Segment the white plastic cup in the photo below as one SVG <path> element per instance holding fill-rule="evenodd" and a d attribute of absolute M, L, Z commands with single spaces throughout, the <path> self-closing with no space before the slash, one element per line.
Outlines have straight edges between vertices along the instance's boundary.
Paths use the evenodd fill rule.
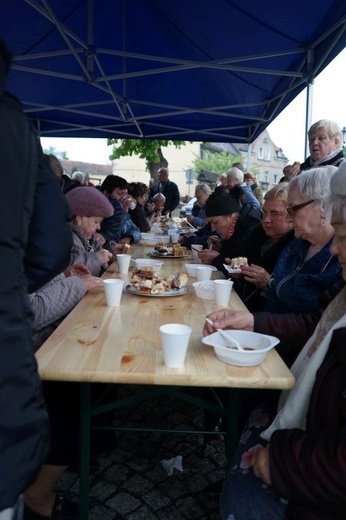
<path fill-rule="evenodd" d="M 211 276 L 211 275 L 214 270 L 212 266 L 202 265 L 198 266 L 196 266 L 196 269 L 197 281 L 201 281 L 210 280 Z"/>
<path fill-rule="evenodd" d="M 116 257 L 118 265 L 118 272 L 121 274 L 125 274 L 128 272 L 130 264 L 131 259 L 131 255 L 127 254 L 117 254 Z"/>
<path fill-rule="evenodd" d="M 168 235 L 170 239 L 171 243 L 178 243 L 179 238 L 180 234 L 178 230 L 174 229 L 170 230 L 168 230 Z"/>
<path fill-rule="evenodd" d="M 160 330 L 164 362 L 167 367 L 172 368 L 180 368 L 184 365 L 188 346 L 192 330 L 192 327 L 182 324 L 171 323 L 160 326 Z"/>
<path fill-rule="evenodd" d="M 112 307 L 116 307 L 120 305 L 120 304 L 124 282 L 123 280 L 115 279 L 104 279 L 103 281 L 106 299 L 107 306 Z"/>
<path fill-rule="evenodd" d="M 192 258 L 195 260 L 199 260 L 198 253 L 198 252 L 203 250 L 203 245 L 197 244 L 192 244 L 191 247 L 192 254 Z"/>
<path fill-rule="evenodd" d="M 215 295 L 216 305 L 225 306 L 229 304 L 230 297 L 233 285 L 233 281 L 226 280 L 220 279 L 222 280 L 214 280 Z"/>

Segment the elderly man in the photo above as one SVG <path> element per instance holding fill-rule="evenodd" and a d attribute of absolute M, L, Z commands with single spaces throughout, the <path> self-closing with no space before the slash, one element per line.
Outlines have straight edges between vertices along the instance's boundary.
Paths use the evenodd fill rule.
<path fill-rule="evenodd" d="M 236 167 L 231 167 L 226 173 L 226 182 L 224 188 L 230 191 L 237 185 L 241 186 L 244 191 L 245 195 L 245 202 L 258 209 L 260 209 L 260 203 L 253 194 L 250 186 L 247 185 L 244 181 L 244 173 L 240 169 Z"/>
<path fill-rule="evenodd" d="M 171 215 L 174 210 L 178 205 L 180 201 L 180 195 L 178 187 L 175 183 L 169 180 L 169 173 L 168 168 L 163 167 L 158 170 L 157 175 L 158 183 L 153 189 L 153 195 L 158 193 L 162 193 L 166 198 L 163 210 L 163 215 Z"/>

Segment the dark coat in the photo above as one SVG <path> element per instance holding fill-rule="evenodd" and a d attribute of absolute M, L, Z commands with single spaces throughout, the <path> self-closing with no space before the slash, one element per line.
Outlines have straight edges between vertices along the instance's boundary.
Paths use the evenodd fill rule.
<path fill-rule="evenodd" d="M 244 250 L 245 252 L 247 242 L 252 231 L 261 219 L 261 211 L 246 203 L 241 210 L 235 226 L 233 235 L 228 239 L 223 241 L 219 256 L 215 257 L 212 263 L 217 269 L 221 271 L 228 277 L 228 273 L 223 266 L 225 262 L 225 258 L 232 258 L 240 256 L 244 256 Z"/>
<path fill-rule="evenodd" d="M 341 267 L 337 257 L 331 254 L 330 249 L 332 239 L 318 252 L 307 260 L 305 260 L 306 254 L 311 244 L 307 241 L 299 238 L 293 240 L 282 252 L 276 264 L 272 278 L 269 283 L 270 289 L 267 302 L 265 306 L 264 310 L 271 312 L 280 313 L 292 312 L 301 313 L 311 313 L 318 312 L 319 308 L 319 296 L 331 286 L 341 280 Z"/>
<path fill-rule="evenodd" d="M 28 298 L 28 284 L 31 290 L 41 286 L 67 266 L 71 245 L 71 231 L 66 219 L 66 204 L 55 176 L 42 159 L 42 150 L 36 133 L 15 99 L 4 93 L 5 75 L 0 58 L 0 134 L 1 180 L 0 201 L 2 216 L 0 247 L 0 403 L 0 511 L 13 506 L 19 496 L 33 481 L 44 460 L 47 449 L 47 417 L 41 393 L 41 384 L 38 376 L 32 337 L 32 313 Z"/>
<path fill-rule="evenodd" d="M 174 182 L 168 180 L 163 186 L 159 182 L 151 191 L 151 197 L 160 192 L 164 195 L 166 199 L 163 211 L 163 214 L 172 213 L 178 205 L 180 201 L 180 195 L 178 187 Z"/>
<path fill-rule="evenodd" d="M 319 307 L 318 311 L 312 314 L 300 313 L 302 314 L 294 313 L 280 314 L 268 312 L 253 312 L 254 322 L 254 331 L 260 333 L 272 335 L 280 339 L 280 344 L 275 348 L 287 365 L 291 366 L 304 345 L 312 335 L 319 320 L 323 312 L 329 304 L 345 285 L 344 279 L 334 284 L 319 297 Z"/>
<path fill-rule="evenodd" d="M 294 238 L 294 231 L 292 230 L 287 233 L 276 243 L 272 243 L 265 233 L 260 222 L 252 231 L 249 237 L 242 256 L 247 257 L 249 265 L 254 264 L 263 267 L 271 275 L 282 251 Z M 245 281 L 243 277 L 234 278 L 234 288 L 246 305 L 250 312 L 262 310 L 266 302 L 266 291 L 258 288 L 250 282 Z"/>
<path fill-rule="evenodd" d="M 346 516 L 346 389 L 346 328 L 341 328 L 334 331 L 329 349 L 322 364 L 317 372 L 307 414 L 306 430 L 294 429 L 279 430 L 273 433 L 270 442 L 270 471 L 274 493 L 289 500 L 286 518 L 298 520 L 344 520 Z"/>

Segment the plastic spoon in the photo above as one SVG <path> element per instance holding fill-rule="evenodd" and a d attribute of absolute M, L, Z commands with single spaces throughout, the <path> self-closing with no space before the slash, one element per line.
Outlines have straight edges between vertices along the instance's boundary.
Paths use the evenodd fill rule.
<path fill-rule="evenodd" d="M 239 350 L 244 351 L 243 347 L 241 346 L 239 342 L 230 336 L 224 331 L 221 329 L 216 329 L 220 334 L 222 336 L 226 339 L 230 346 L 234 347 Z M 205 321 L 207 321 L 210 325 L 214 326 L 214 323 L 208 318 L 206 318 Z"/>

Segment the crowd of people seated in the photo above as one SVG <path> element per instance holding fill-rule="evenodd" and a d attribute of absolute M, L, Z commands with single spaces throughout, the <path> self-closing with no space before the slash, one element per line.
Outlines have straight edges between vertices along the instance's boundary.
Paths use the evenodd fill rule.
<path fill-rule="evenodd" d="M 197 204 L 188 220 L 195 230 L 180 237 L 180 243 L 188 247 L 196 243 L 204 245 L 198 255 L 201 263 L 214 265 L 227 278 L 232 277 L 235 289 L 251 313 L 222 309 L 208 315 L 213 325 L 206 323 L 203 333 L 207 336 L 218 328 L 251 330 L 277 336 L 280 340 L 277 350 L 296 376 L 296 387 L 265 404 L 259 404 L 257 398 L 244 399 L 243 416 L 255 404 L 257 421 L 251 417 L 241 438 L 221 495 L 220 509 L 222 518 L 240 520 L 271 519 L 338 520 L 346 517 L 345 481 L 346 469 L 346 422 L 345 351 L 346 303 L 344 283 L 346 279 L 346 162 L 343 158 L 340 128 L 329 120 L 320 120 L 309 128 L 310 156 L 301 164 L 288 165 L 279 184 L 263 194 L 253 174 L 233 165 L 221 175 L 217 186 L 196 185 Z M 180 196 L 177 185 L 169 180 L 168 167 L 159 169 L 157 182 L 148 186 L 140 182 L 129 182 L 116 175 L 108 175 L 99 187 L 85 185 L 82 175 L 66 176 L 58 159 L 53 154 L 45 157 L 41 158 L 49 164 L 70 211 L 71 233 L 70 257 L 63 271 L 46 280 L 46 284 L 29 291 L 29 299 L 33 313 L 33 348 L 37 348 L 89 290 L 102 285 L 101 276 L 124 245 L 137 243 L 163 215 L 168 216 L 178 207 Z M 43 388 L 50 424 L 50 449 L 36 479 L 25 491 L 25 518 L 31 520 L 45 519 L 72 520 L 78 518 L 78 508 L 54 492 L 54 484 L 66 467 L 76 462 L 78 435 L 78 385 L 45 382 Z M 239 255 L 248 259 L 240 274 L 230 275 L 225 266 Z M 101 447 L 108 446 L 106 439 Z"/>

